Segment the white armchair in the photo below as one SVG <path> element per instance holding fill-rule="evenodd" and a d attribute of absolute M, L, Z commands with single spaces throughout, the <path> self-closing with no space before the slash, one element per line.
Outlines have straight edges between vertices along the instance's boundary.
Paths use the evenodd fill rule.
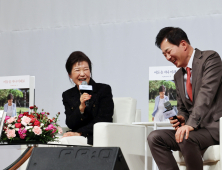
<path fill-rule="evenodd" d="M 202 152 L 203 156 L 204 170 L 221 170 L 222 168 L 222 147 L 219 145 L 214 145 L 207 148 L 207 149 Z M 177 151 L 175 152 L 173 152 L 173 154 L 177 162 L 180 169 L 181 170 L 186 170 L 186 167 L 183 156 L 182 156 L 181 152 Z M 220 118 L 220 143 L 222 140 L 222 118 Z"/>
<path fill-rule="evenodd" d="M 137 102 L 134 98 L 114 98 L 114 108 L 113 123 L 96 123 L 94 126 L 94 147 L 120 147 L 122 151 L 126 161 L 130 169 L 131 170 L 140 170 L 144 169 L 145 142 L 145 138 L 148 138 L 145 134 L 145 126 L 132 125 L 132 122 L 141 122 L 141 110 L 136 110 L 136 106 Z"/>

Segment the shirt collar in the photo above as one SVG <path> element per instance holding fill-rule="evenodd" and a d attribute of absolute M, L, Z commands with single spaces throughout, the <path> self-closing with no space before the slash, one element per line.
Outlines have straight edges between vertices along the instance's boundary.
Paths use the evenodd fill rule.
<path fill-rule="evenodd" d="M 192 65 L 194 56 L 195 54 L 195 50 L 193 50 L 193 52 L 186 67 L 184 67 L 185 71 L 188 66 L 191 70 L 192 69 Z"/>

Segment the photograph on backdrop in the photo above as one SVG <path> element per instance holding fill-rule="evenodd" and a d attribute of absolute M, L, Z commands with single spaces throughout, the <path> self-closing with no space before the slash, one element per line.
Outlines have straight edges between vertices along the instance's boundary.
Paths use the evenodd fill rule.
<path fill-rule="evenodd" d="M 15 89 L 0 89 L 0 110 L 5 110 L 3 111 L 7 112 L 7 116 L 16 116 L 18 113 L 25 112 L 29 111 L 29 88 L 19 88 Z"/>
<path fill-rule="evenodd" d="M 170 102 L 172 106 L 176 106 L 177 105 L 176 94 L 176 88 L 175 84 L 173 80 L 152 80 L 154 81 L 149 81 L 149 121 L 153 121 L 157 122 L 162 121 L 168 121 L 168 119 L 165 119 L 163 113 L 166 110 L 164 104 L 165 102 L 170 101 Z"/>
<path fill-rule="evenodd" d="M 169 119 L 164 114 L 166 111 L 166 102 L 170 103 L 172 107 L 175 111 L 177 114 L 177 110 L 176 108 L 177 104 L 176 93 L 176 88 L 175 83 L 173 80 L 174 74 L 176 73 L 177 69 L 176 67 L 168 66 L 165 66 L 161 67 L 150 67 L 149 70 L 149 121 L 152 122 L 152 121 L 159 122 L 169 122 Z"/>

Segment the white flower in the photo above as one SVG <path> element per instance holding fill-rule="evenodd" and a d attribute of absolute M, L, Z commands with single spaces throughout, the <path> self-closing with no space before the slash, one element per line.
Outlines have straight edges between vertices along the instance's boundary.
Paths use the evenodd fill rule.
<path fill-rule="evenodd" d="M 13 124 L 8 124 L 8 127 L 11 127 L 12 125 Z"/>
<path fill-rule="evenodd" d="M 15 128 L 16 131 L 19 131 L 19 128 Z"/>
<path fill-rule="evenodd" d="M 40 125 L 41 127 L 45 125 L 43 124 L 42 122 Z"/>
<path fill-rule="evenodd" d="M 11 128 L 15 128 L 15 125 L 11 125 Z"/>
<path fill-rule="evenodd" d="M 26 126 L 25 129 L 28 130 L 34 127 L 32 126 Z"/>

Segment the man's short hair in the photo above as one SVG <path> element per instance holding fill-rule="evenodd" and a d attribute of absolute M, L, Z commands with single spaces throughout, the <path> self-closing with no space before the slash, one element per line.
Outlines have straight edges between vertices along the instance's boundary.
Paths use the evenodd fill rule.
<path fill-rule="evenodd" d="M 161 29 L 156 37 L 156 41 L 155 44 L 159 49 L 162 42 L 165 38 L 172 44 L 177 45 L 175 46 L 179 46 L 179 45 L 182 40 L 184 40 L 189 44 L 190 44 L 189 40 L 186 34 L 181 28 L 175 27 L 166 27 Z"/>

